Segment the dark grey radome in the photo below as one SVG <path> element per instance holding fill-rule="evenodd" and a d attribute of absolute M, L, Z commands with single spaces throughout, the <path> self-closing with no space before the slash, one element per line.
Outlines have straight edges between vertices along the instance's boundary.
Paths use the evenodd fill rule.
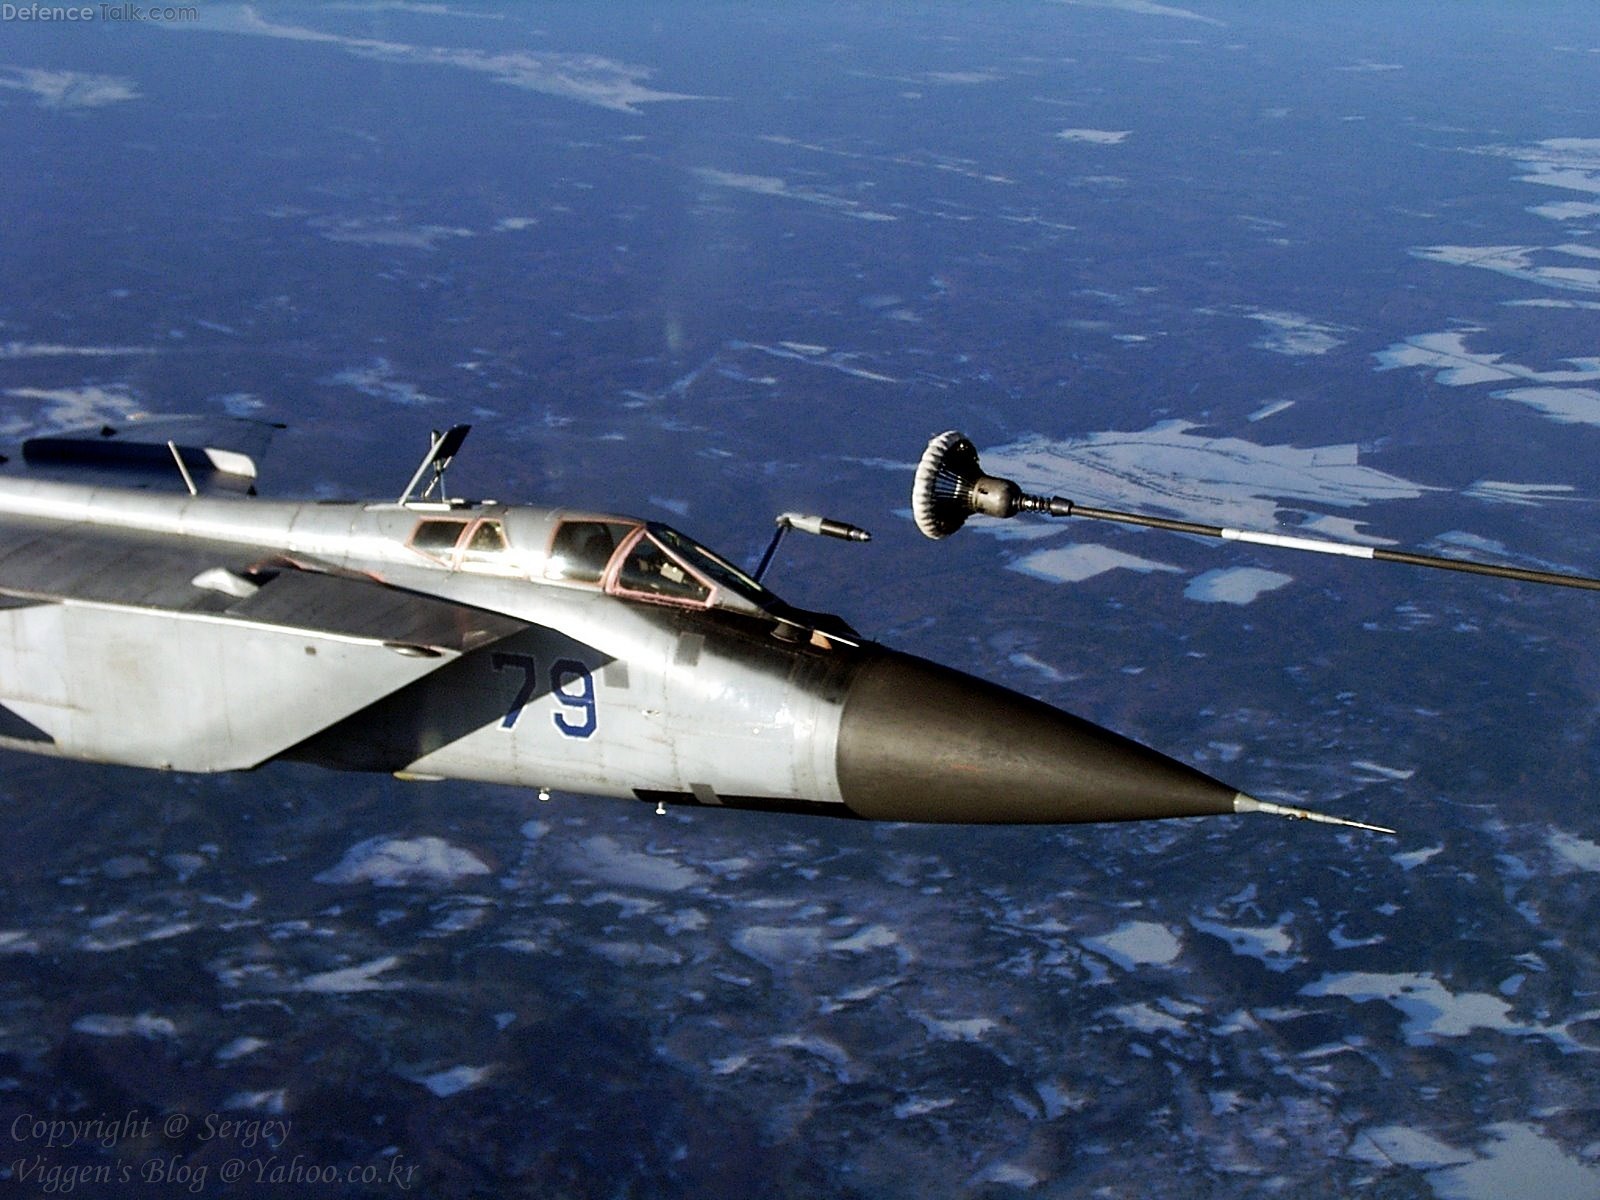
<path fill-rule="evenodd" d="M 893 651 L 881 650 L 863 665 L 845 700 L 838 749 L 838 775 L 845 803 L 860 817 L 925 822 L 1038 823 L 1113 821 L 1235 813 L 1237 790 L 1138 743 L 1045 704 L 937 664 Z"/>

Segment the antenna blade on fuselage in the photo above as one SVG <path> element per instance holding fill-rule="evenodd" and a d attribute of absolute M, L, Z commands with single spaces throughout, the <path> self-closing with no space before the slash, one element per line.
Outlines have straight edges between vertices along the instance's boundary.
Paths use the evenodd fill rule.
<path fill-rule="evenodd" d="M 403 505 L 410 499 L 419 484 L 430 469 L 438 476 L 443 473 L 459 450 L 471 428 L 471 424 L 457 424 L 443 432 L 433 431 L 429 449 L 399 498 L 398 503 Z"/>

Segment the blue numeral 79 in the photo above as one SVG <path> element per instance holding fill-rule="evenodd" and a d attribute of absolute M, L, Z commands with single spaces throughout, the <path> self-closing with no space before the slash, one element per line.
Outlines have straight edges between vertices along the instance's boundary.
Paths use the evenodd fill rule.
<path fill-rule="evenodd" d="M 582 663 L 568 659 L 555 661 L 550 668 L 551 692 L 561 704 L 584 715 L 574 722 L 561 712 L 552 714 L 554 723 L 561 732 L 569 737 L 586 738 L 593 734 L 598 726 L 594 683 L 590 672 Z M 572 689 L 574 684 L 580 685 L 575 693 Z"/>
<path fill-rule="evenodd" d="M 588 668 L 577 660 L 559 659 L 551 665 L 548 676 L 551 693 L 561 705 L 583 715 L 573 720 L 560 711 L 552 714 L 553 724 L 567 737 L 589 738 L 597 729 L 597 706 L 593 678 Z M 509 730 L 515 726 L 524 708 L 533 697 L 538 681 L 537 660 L 529 655 L 497 651 L 490 657 L 493 671 L 515 670 L 521 672 L 522 680 L 515 696 L 500 721 L 500 729 Z"/>

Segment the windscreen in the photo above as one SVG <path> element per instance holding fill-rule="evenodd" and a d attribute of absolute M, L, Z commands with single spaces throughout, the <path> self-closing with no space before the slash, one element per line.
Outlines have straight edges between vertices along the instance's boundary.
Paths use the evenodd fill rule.
<path fill-rule="evenodd" d="M 671 527 L 651 522 L 647 527 L 650 534 L 666 548 L 720 588 L 733 593 L 760 607 L 766 607 L 775 597 L 757 581 L 713 552 Z"/>

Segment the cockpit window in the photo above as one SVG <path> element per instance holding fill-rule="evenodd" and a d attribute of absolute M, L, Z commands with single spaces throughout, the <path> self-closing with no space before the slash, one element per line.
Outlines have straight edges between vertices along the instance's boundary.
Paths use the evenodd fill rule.
<path fill-rule="evenodd" d="M 467 525 L 467 521 L 454 519 L 424 519 L 418 523 L 410 539 L 410 545 L 415 549 L 436 558 L 448 558 Z"/>
<path fill-rule="evenodd" d="M 616 586 L 619 590 L 698 604 L 709 603 L 710 589 L 681 563 L 667 553 L 649 535 L 639 537 L 618 570 Z"/>
<path fill-rule="evenodd" d="M 620 545 L 637 526 L 628 523 L 596 520 L 573 520 L 563 522 L 556 531 L 544 572 L 548 579 L 596 584 L 600 582 L 610 560 Z"/>
<path fill-rule="evenodd" d="M 497 520 L 484 520 L 479 522 L 471 534 L 463 551 L 463 558 L 482 559 L 491 559 L 500 556 L 507 548 L 507 542 L 501 522 Z"/>

